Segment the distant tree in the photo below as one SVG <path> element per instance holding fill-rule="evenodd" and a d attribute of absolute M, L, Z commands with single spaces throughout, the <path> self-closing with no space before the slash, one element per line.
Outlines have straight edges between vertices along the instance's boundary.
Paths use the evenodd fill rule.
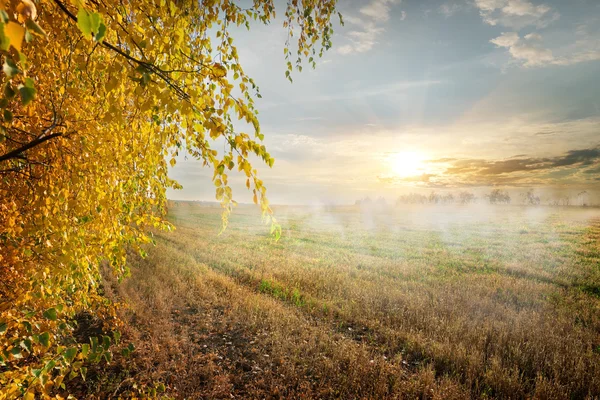
<path fill-rule="evenodd" d="M 588 206 L 589 202 L 589 195 L 587 191 L 585 190 L 583 191 L 578 193 L 576 197 L 577 199 L 577 205 L 583 206 L 584 207 Z"/>
<path fill-rule="evenodd" d="M 475 196 L 473 193 L 466 191 L 461 191 L 459 194 L 459 199 L 461 204 L 469 204 L 474 202 L 475 200 Z"/>
<path fill-rule="evenodd" d="M 423 195 L 415 193 L 411 193 L 409 194 L 400 196 L 397 200 L 396 204 L 398 205 L 403 204 L 425 204 L 427 201 L 427 197 Z"/>
<path fill-rule="evenodd" d="M 487 197 L 488 197 L 490 204 L 508 204 L 512 201 L 511 200 L 510 196 L 507 191 L 499 189 L 493 189 Z"/>
<path fill-rule="evenodd" d="M 527 205 L 540 205 L 541 201 L 539 196 L 535 195 L 533 189 L 529 189 L 526 193 L 522 194 L 524 204 Z"/>
<path fill-rule="evenodd" d="M 441 200 L 441 196 L 437 193 L 434 191 L 433 191 L 429 194 L 428 199 L 429 203 L 432 204 L 438 204 Z"/>
<path fill-rule="evenodd" d="M 448 193 L 448 194 L 443 195 L 441 199 L 444 204 L 450 204 L 454 203 L 455 198 L 453 194 L 452 193 Z"/>

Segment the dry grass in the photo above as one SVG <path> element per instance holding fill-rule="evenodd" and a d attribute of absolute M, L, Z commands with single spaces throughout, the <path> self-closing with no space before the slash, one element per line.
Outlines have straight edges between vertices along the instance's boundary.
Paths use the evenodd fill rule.
<path fill-rule="evenodd" d="M 598 210 L 536 209 L 509 207 L 480 210 L 473 208 L 405 208 L 378 215 L 341 208 L 327 211 L 304 208 L 276 209 L 285 231 L 281 241 L 273 243 L 253 208 L 240 207 L 226 232 L 218 237 L 219 209 L 178 202 L 169 215 L 177 230 L 173 233 L 160 233 L 146 260 L 132 256 L 133 276 L 121 285 L 107 281 L 107 293 L 130 304 L 123 317 L 130 323 L 125 332 L 138 348 L 133 366 L 138 379 L 165 381 L 169 394 L 177 398 L 280 398 L 592 398 L 600 396 L 600 217 Z"/>

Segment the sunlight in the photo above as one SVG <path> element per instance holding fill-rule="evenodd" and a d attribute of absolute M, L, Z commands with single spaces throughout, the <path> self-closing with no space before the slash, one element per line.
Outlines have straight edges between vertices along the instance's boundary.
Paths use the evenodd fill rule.
<path fill-rule="evenodd" d="M 415 151 L 404 151 L 392 155 L 389 160 L 391 169 L 396 176 L 403 177 L 409 177 L 423 174 L 425 171 L 424 158 L 423 154 Z"/>

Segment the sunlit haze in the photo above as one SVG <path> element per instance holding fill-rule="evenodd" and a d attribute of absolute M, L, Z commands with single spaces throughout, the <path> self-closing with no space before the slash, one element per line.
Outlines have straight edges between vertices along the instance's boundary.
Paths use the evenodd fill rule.
<path fill-rule="evenodd" d="M 279 23 L 242 31 L 236 37 L 242 63 L 261 88 L 262 98 L 256 100 L 266 147 L 276 160 L 272 169 L 256 163 L 272 202 L 282 204 L 351 203 L 366 196 L 393 199 L 405 192 L 458 191 L 466 188 L 480 194 L 498 186 L 516 194 L 533 188 L 545 199 L 586 191 L 597 204 L 600 200 L 598 189 L 600 181 L 600 79 L 600 2 L 593 0 L 456 0 L 442 1 L 400 0 L 341 1 L 345 26 L 335 26 L 334 47 L 319 60 L 314 71 L 306 65 L 301 73 L 294 72 L 292 84 L 285 79 L 285 62 L 281 49 L 286 37 Z M 181 154 L 171 174 L 185 189 L 169 192 L 170 199 L 213 200 L 212 172 Z M 245 190 L 243 177 L 230 175 L 235 198 L 241 202 L 251 202 L 251 195 Z M 239 131 L 252 131 L 243 124 L 239 124 Z"/>

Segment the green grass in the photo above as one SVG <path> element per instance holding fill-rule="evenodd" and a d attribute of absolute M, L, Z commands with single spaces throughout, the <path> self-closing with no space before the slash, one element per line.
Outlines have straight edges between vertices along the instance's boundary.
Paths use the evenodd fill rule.
<path fill-rule="evenodd" d="M 275 210 L 284 230 L 280 242 L 272 241 L 255 208 L 241 207 L 232 216 L 229 228 L 219 236 L 220 209 L 176 202 L 168 216 L 178 229 L 172 233 L 157 233 L 157 247 L 147 249 L 150 255 L 145 261 L 132 255 L 133 276 L 120 286 L 108 282 L 116 297 L 131 304 L 123 316 L 133 322 L 127 334 L 138 341 L 138 368 L 145 377 L 164 381 L 173 397 L 227 398 L 231 395 L 246 398 L 398 398 L 490 398 L 580 398 L 600 396 L 600 213 L 593 209 L 497 207 L 404 207 L 385 213 L 364 213 L 346 206 L 327 211 L 306 207 L 280 207 Z"/>

